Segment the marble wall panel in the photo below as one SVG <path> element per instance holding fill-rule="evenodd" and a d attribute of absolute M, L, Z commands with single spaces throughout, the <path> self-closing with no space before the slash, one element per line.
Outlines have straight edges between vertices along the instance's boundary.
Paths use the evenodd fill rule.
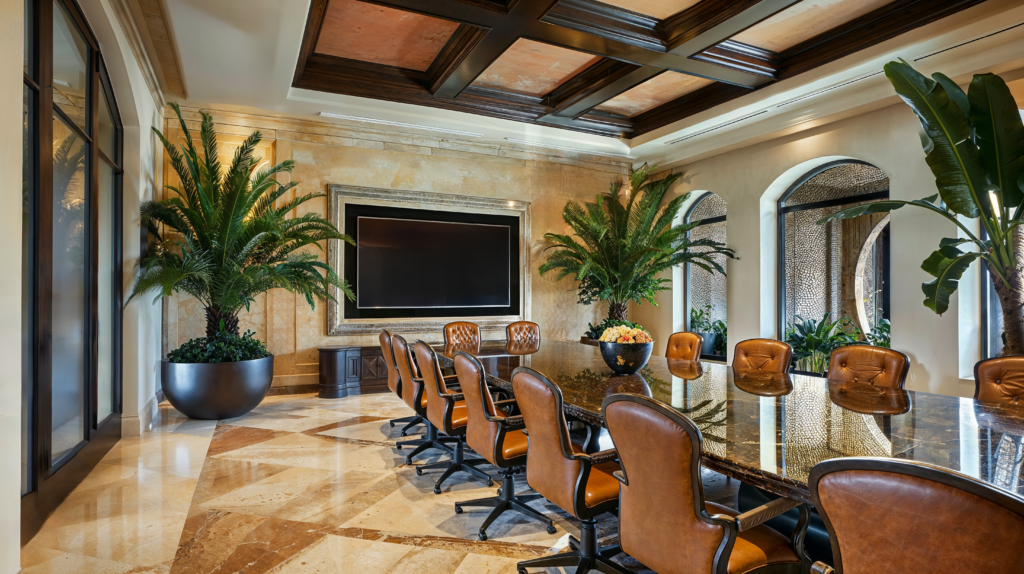
<path fill-rule="evenodd" d="M 575 285 L 571 280 L 555 281 L 553 273 L 541 278 L 536 270 L 543 261 L 544 233 L 567 231 L 560 215 L 567 200 L 592 201 L 596 194 L 606 192 L 612 182 L 624 179 L 628 163 L 571 152 L 561 154 L 475 141 L 455 141 L 392 131 L 380 132 L 337 125 L 212 110 L 218 131 L 229 141 L 254 129 L 277 135 L 264 156 L 280 161 L 294 159 L 295 170 L 280 181 L 301 181 L 293 193 L 326 192 L 329 184 L 335 184 L 464 195 L 531 202 L 531 225 L 532 318 L 541 324 L 545 339 L 577 340 L 590 322 L 595 322 L 607 315 L 606 305 L 578 306 Z M 319 302 L 312 310 L 305 300 L 283 290 L 276 290 L 260 297 L 240 319 L 241 330 L 253 329 L 275 356 L 275 387 L 317 383 L 318 371 L 318 347 L 326 345 L 376 346 L 377 335 L 327 336 L 327 305 Z M 205 332 L 203 309 L 194 298 L 184 295 L 173 297 L 166 308 L 175 312 L 165 314 L 165 349 L 169 350 Z M 311 212 L 326 214 L 327 198 L 317 198 L 295 209 L 295 217 Z M 440 341 L 441 333 L 406 333 L 411 337 Z M 185 109 L 186 117 L 193 122 L 195 113 Z M 313 250 L 325 262 L 326 253 Z"/>

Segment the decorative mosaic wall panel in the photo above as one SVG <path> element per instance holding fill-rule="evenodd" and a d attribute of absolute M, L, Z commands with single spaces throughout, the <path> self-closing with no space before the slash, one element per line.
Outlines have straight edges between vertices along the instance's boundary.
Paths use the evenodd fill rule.
<path fill-rule="evenodd" d="M 726 297 L 727 283 L 727 276 L 718 273 L 712 274 L 691 264 L 688 268 L 687 285 L 690 308 L 703 308 L 708 305 L 712 306 L 711 321 L 727 321 L 727 301 Z M 709 193 L 701 199 L 688 216 L 687 221 L 691 222 L 718 217 L 726 216 L 726 203 L 718 194 Z M 709 239 L 726 244 L 726 221 L 697 226 L 689 232 L 691 240 Z M 726 265 L 726 256 L 716 255 L 712 258 L 724 269 Z M 689 307 L 686 312 L 686 320 L 689 321 Z M 692 251 L 701 252 L 701 248 L 696 248 Z"/>
<path fill-rule="evenodd" d="M 824 171 L 816 175 L 803 184 L 789 196 L 783 204 L 787 207 L 809 203 L 850 197 L 889 190 L 889 181 L 885 173 L 873 166 L 860 164 L 845 164 Z"/>

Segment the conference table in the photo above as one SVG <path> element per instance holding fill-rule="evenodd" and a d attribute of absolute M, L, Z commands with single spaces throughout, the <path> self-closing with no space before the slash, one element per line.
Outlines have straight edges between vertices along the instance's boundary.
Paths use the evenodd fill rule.
<path fill-rule="evenodd" d="M 636 375 L 616 375 L 606 366 L 597 347 L 576 342 L 544 341 L 538 344 L 508 344 L 504 341 L 486 341 L 471 347 L 435 347 L 442 365 L 452 368 L 455 351 L 462 350 L 480 358 L 490 385 L 510 392 L 513 369 L 524 365 L 542 373 L 561 389 L 567 418 L 580 421 L 597 431 L 605 424 L 600 408 L 605 397 L 619 392 L 649 396 L 673 407 L 694 421 L 703 433 L 702 460 L 704 467 L 783 496 L 810 503 L 807 481 L 811 468 L 821 461 L 843 457 L 886 457 L 926 462 L 972 476 L 1024 497 L 1024 480 L 1021 473 L 1024 456 L 1024 407 L 982 403 L 969 399 L 828 380 L 821 377 L 792 374 L 739 373 L 720 363 L 674 360 L 654 356 Z"/>

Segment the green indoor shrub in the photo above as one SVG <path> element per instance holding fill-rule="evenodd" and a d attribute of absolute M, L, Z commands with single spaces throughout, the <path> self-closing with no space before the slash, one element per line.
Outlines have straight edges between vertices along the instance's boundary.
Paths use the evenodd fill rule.
<path fill-rule="evenodd" d="M 256 338 L 254 332 L 248 331 L 241 336 L 224 330 L 216 333 L 211 337 L 204 337 L 192 339 L 182 345 L 178 348 L 168 353 L 168 361 L 175 363 L 215 363 L 245 361 L 263 358 L 271 356 L 264 343 Z"/>

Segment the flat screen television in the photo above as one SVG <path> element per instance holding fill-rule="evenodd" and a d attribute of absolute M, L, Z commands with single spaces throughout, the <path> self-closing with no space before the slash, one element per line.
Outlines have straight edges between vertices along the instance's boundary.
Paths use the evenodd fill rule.
<path fill-rule="evenodd" d="M 511 230 L 508 225 L 500 225 L 361 216 L 357 219 L 356 304 L 359 309 L 462 308 L 510 307 L 510 252 Z"/>

